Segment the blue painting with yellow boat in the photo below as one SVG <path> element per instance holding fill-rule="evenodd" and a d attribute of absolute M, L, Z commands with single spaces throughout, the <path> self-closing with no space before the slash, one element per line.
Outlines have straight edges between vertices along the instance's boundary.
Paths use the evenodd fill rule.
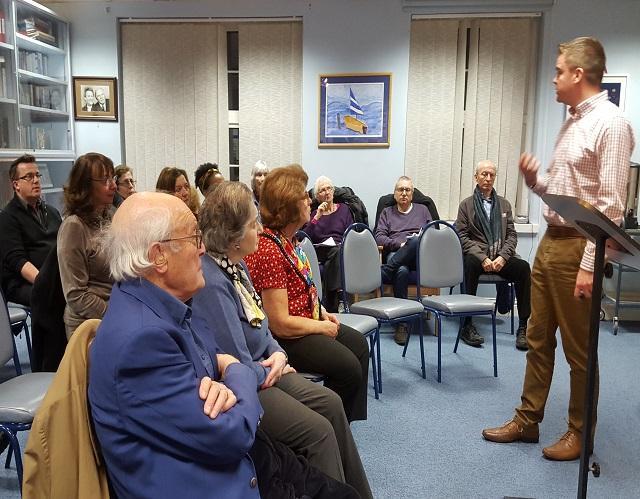
<path fill-rule="evenodd" d="M 320 75 L 320 146 L 389 146 L 389 110 L 391 74 L 351 74 L 349 75 Z"/>

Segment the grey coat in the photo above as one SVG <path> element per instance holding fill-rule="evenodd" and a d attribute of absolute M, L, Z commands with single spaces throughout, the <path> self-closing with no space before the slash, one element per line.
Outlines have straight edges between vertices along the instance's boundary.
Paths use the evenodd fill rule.
<path fill-rule="evenodd" d="M 456 223 L 456 227 L 461 239 L 464 254 L 470 254 L 476 256 L 481 262 L 488 258 L 488 243 L 484 235 L 481 225 L 476 222 L 475 215 L 474 198 L 471 196 L 462 201 L 459 207 Z M 500 205 L 500 209 L 502 220 L 502 246 L 497 254 L 507 260 L 516 253 L 517 235 L 514 224 L 511 205 L 504 197 L 497 196 Z"/>

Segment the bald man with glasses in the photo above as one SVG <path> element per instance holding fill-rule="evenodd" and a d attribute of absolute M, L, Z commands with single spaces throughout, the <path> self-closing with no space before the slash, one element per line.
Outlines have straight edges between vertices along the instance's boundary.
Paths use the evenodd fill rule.
<path fill-rule="evenodd" d="M 6 300 L 29 306 L 33 284 L 46 257 L 55 244 L 61 221 L 60 213 L 52 206 L 45 204 L 41 197 L 42 192 L 41 177 L 35 157 L 28 155 L 23 155 L 15 160 L 10 166 L 8 175 L 15 195 L 0 214 L 0 258 L 2 262 L 2 287 Z"/>

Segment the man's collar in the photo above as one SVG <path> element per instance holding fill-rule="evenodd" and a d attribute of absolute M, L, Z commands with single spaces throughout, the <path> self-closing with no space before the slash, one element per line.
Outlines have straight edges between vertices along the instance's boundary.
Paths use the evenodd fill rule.
<path fill-rule="evenodd" d="M 14 196 L 18 201 L 23 208 L 28 211 L 29 207 L 31 206 L 28 202 L 15 192 L 14 191 Z M 33 207 L 35 210 L 39 209 L 42 203 L 42 201 L 39 197 L 36 201 L 35 205 Z"/>
<path fill-rule="evenodd" d="M 121 290 L 126 293 L 134 296 L 155 312 L 159 317 L 171 319 L 176 324 L 183 324 L 185 320 L 190 319 L 191 315 L 190 300 L 185 303 L 181 301 L 161 288 L 144 278 L 129 280 L 119 283 Z"/>
<path fill-rule="evenodd" d="M 403 214 L 407 214 L 412 210 L 413 204 L 414 203 L 410 203 L 408 208 L 406 211 L 402 211 L 398 203 L 396 203 L 396 207 L 399 212 L 399 213 Z"/>
<path fill-rule="evenodd" d="M 570 114 L 573 119 L 577 119 L 583 116 L 595 108 L 596 105 L 602 101 L 608 100 L 608 92 L 604 90 L 584 100 L 580 103 L 574 108 L 570 108 L 569 111 Z"/>

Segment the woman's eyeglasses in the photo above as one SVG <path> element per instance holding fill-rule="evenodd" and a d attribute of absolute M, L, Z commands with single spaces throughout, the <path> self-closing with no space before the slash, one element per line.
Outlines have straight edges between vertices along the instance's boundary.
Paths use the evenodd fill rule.
<path fill-rule="evenodd" d="M 116 175 L 111 177 L 95 178 L 91 178 L 91 181 L 97 182 L 103 184 L 101 185 L 117 184 L 117 179 Z"/>
<path fill-rule="evenodd" d="M 122 185 L 126 185 L 132 187 L 136 185 L 136 181 L 132 179 L 126 179 L 116 183 L 118 186 Z"/>

